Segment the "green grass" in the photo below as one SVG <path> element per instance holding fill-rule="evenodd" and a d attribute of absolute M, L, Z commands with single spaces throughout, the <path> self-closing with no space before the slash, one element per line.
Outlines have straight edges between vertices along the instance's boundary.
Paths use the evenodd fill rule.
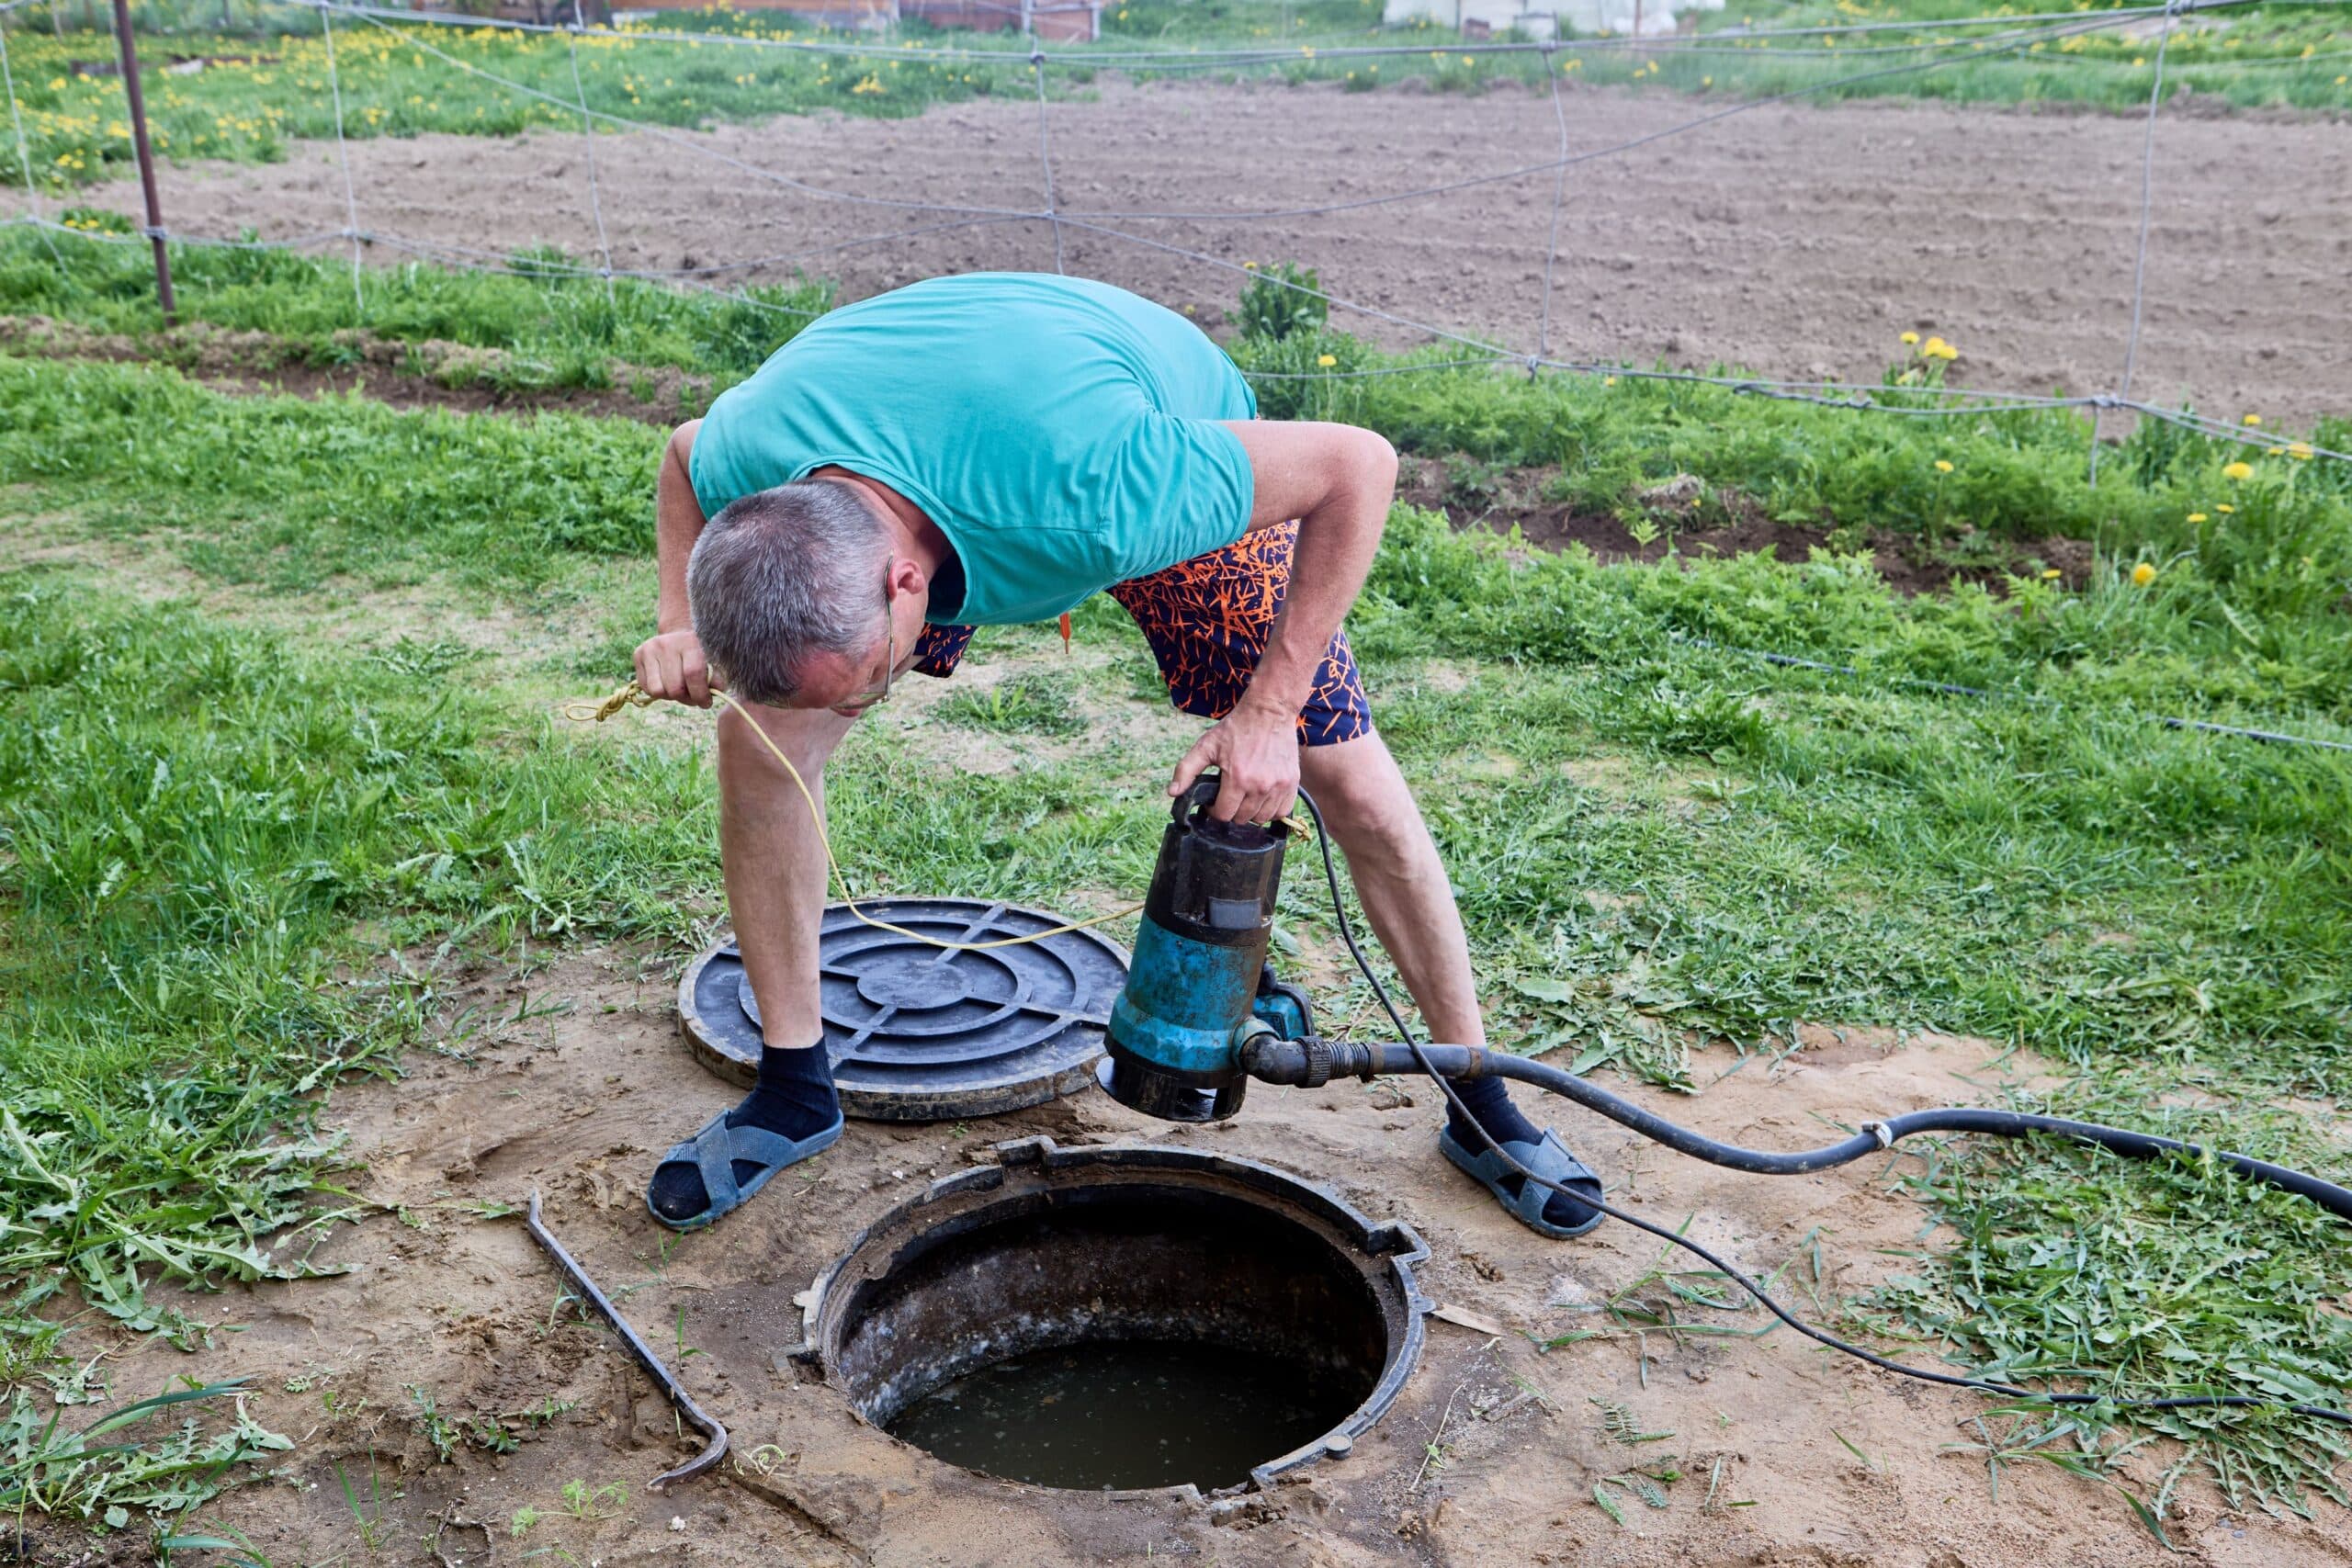
<path fill-rule="evenodd" d="M 348 265 L 288 252 L 174 246 L 173 265 L 184 321 L 268 336 L 271 352 L 285 361 L 330 368 L 356 362 L 368 338 L 417 345 L 411 367 L 448 384 L 490 386 L 501 390 L 628 388 L 645 370 L 685 371 L 706 379 L 712 393 L 741 379 L 833 301 L 826 282 L 731 287 L 724 292 L 686 292 L 633 279 L 604 280 L 571 270 L 580 264 L 550 246 L 517 253 L 506 261 L 519 272 L 471 271 L 413 263 L 367 270 L 356 301 Z M 96 331 L 152 336 L 162 329 L 151 264 L 141 250 L 65 235 L 53 254 L 40 238 L 19 231 L 0 236 L 0 314 L 45 315 Z M 430 363 L 421 355 L 425 344 L 453 344 L 494 353 Z"/>
<path fill-rule="evenodd" d="M 512 271 L 472 271 L 413 263 L 367 268 L 356 300 L 348 264 L 286 251 L 173 246 L 172 262 L 183 320 L 237 332 L 266 334 L 282 361 L 330 368 L 356 363 L 368 337 L 416 345 L 410 367 L 447 384 L 489 386 L 502 391 L 628 387 L 645 370 L 682 370 L 707 379 L 713 393 L 750 374 L 775 349 L 833 304 L 833 289 L 826 283 L 730 285 L 722 292 L 686 292 L 635 279 L 601 280 L 554 247 L 538 247 L 504 258 Z M 0 314 L 48 316 L 96 331 L 153 336 L 163 328 L 145 249 L 64 235 L 54 253 L 40 237 L 17 231 L 0 236 Z M 496 351 L 430 363 L 422 356 L 427 343 Z M 85 220 L 121 233 L 129 227 L 114 215 L 89 212 Z"/>
<path fill-rule="evenodd" d="M 580 46 L 581 91 L 596 112 L 662 126 L 690 127 L 824 109 L 888 118 L 920 113 L 933 104 L 1033 90 L 1024 49 L 1013 34 L 944 33 L 916 27 L 890 36 L 813 34 L 769 13 L 665 13 L 659 30 L 701 34 L 683 40 L 597 36 Z M 1975 60 L 1965 45 L 1941 68 L 1830 86 L 1856 73 L 1938 56 L 1928 31 L 1805 39 L 1713 38 L 1728 29 L 1938 19 L 1986 12 L 1956 0 L 1893 0 L 1884 5 L 1752 5 L 1702 17 L 1706 51 L 1588 49 L 1558 62 L 1572 80 L 1729 97 L 1816 90 L 1822 97 L 1905 96 L 1964 102 L 2053 102 L 2129 109 L 2145 103 L 2153 74 L 2153 39 L 2104 31 L 2050 42 L 2023 54 Z M 333 138 L 334 119 L 319 19 L 279 8 L 249 7 L 224 29 L 216 6 L 189 2 L 137 6 L 154 147 L 167 160 L 283 161 L 293 140 Z M 1384 29 L 1371 0 L 1132 1 L 1107 10 L 1100 46 L 1056 45 L 1057 53 L 1280 48 L 1296 59 L 1221 70 L 1221 77 L 1335 83 L 1355 91 L 1419 76 L 1444 91 L 1480 92 L 1498 81 L 1541 85 L 1547 65 L 1541 55 L 1466 55 L 1447 48 L 1452 33 L 1426 23 Z M 449 28 L 375 27 L 354 19 L 337 28 L 335 62 L 346 134 L 364 139 L 434 132 L 512 136 L 529 129 L 578 130 L 571 52 L 562 37 Z M 2167 95 L 2188 91 L 2239 106 L 2339 109 L 2352 103 L 2352 33 L 2323 6 L 2250 6 L 2180 24 L 2167 59 Z M 56 192 L 129 173 L 131 154 L 119 82 L 75 67 L 113 60 L 110 34 L 83 30 L 54 37 L 35 10 L 11 17 L 10 52 L 36 181 Z M 1428 42 L 1431 51 L 1374 59 L 1318 58 L 1318 49 Z M 831 42 L 861 53 L 819 54 L 729 44 L 729 37 Z M 1087 86 L 1092 66 L 1057 65 L 1056 91 Z M 168 62 L 204 56 L 225 61 L 185 75 L 161 70 Z M 1915 54 L 1855 53 L 1857 48 L 1913 47 Z"/>
<path fill-rule="evenodd" d="M 1069 682 L 1036 671 L 1004 680 L 986 688 L 967 688 L 956 691 L 939 704 L 938 716 L 948 722 L 993 732 L 1066 738 L 1084 732 L 1086 722 L 1074 705 Z"/>
<path fill-rule="evenodd" d="M 2248 446 L 2149 421 L 2086 482 L 2085 426 L 2071 412 L 2027 411 L 1927 421 L 1747 398 L 1714 386 L 1581 376 L 1527 377 L 1481 367 L 1332 380 L 1258 382 L 1265 415 L 1346 420 L 1383 430 L 1405 451 L 1552 471 L 1548 495 L 1582 512 L 1642 519 L 1641 491 L 1680 473 L 1703 480 L 1702 522 L 1736 503 L 1826 531 L 1834 546 L 1860 550 L 1868 532 L 1897 535 L 1930 559 L 1973 560 L 1995 545 L 2063 536 L 2094 541 L 2115 561 L 2150 564 L 2165 616 L 2118 615 L 2128 597 L 2025 587 L 2022 615 L 1969 594 L 1897 632 L 1884 609 L 1840 606 L 1847 626 L 1813 605 L 1768 618 L 1722 605 L 1676 623 L 1695 637 L 1869 663 L 1878 674 L 2186 706 L 2203 718 L 2305 714 L 2352 723 L 2352 647 L 2336 609 L 2352 585 L 2352 466 L 2297 458 L 2290 431 L 2264 424 L 2265 446 Z M 286 356 L 333 365 L 356 354 L 351 328 L 408 343 L 450 340 L 492 352 L 437 374 L 532 386 L 613 386 L 646 369 L 694 370 L 718 390 L 746 374 L 831 299 L 822 284 L 763 292 L 765 308 L 625 282 L 611 295 L 592 276 L 515 277 L 411 265 L 367 274 L 365 311 L 355 309 L 343 264 L 286 254 L 180 250 L 182 310 L 195 321 L 272 333 Z M 27 472 L 85 461 L 78 432 L 192 452 L 188 485 L 163 503 L 207 520 L 222 505 L 282 510 L 282 525 L 254 542 L 244 570 L 282 573 L 395 544 L 351 521 L 362 497 L 393 486 L 428 513 L 473 469 L 435 460 L 354 476 L 333 446 L 308 442 L 309 424 L 374 417 L 238 403 L 218 429 L 214 403 L 167 382 L 103 380 L 93 408 L 78 382 L 42 381 L 0 444 Z M 40 314 L 145 339 L 168 354 L 138 250 L 68 238 L 62 267 L 36 236 L 0 235 L 0 314 Z M 568 529 L 601 530 L 652 436 L 589 440 L 579 461 L 539 468 L 517 504 L 528 526 L 485 529 L 477 568 L 530 575 Z M 1244 369 L 1277 376 L 1452 360 L 1458 348 L 1392 355 L 1311 321 L 1231 345 Z M 288 503 L 231 457 L 250 441 L 283 441 L 307 482 Z M 526 440 L 457 424 L 386 423 L 401 442 Z M 1943 367 L 1913 358 L 1889 369 L 1887 397 L 1918 400 Z M 2309 433 L 2322 446 L 2352 448 L 2352 422 L 2334 418 Z M 1243 319 L 1279 321 L 1260 281 L 1244 288 Z M 1567 634 L 1539 611 L 1526 635 L 1553 640 Z"/>
<path fill-rule="evenodd" d="M 650 485 L 661 432 L 628 421 L 400 413 L 360 401 L 223 397 L 160 369 L 0 360 L 0 512 L 18 532 L 115 565 L 20 558 L 0 580 L 0 1280 L 68 1274 L 73 1291 L 0 1310 L 0 1371 L 40 1397 L 70 1392 L 80 1328 L 62 1327 L 70 1301 L 192 1343 L 206 1332 L 193 1284 L 300 1272 L 337 1159 L 326 1092 L 350 1073 L 386 1073 L 441 1020 L 440 976 L 457 961 L 588 937 L 680 953 L 719 898 L 712 780 L 700 750 L 644 728 L 580 734 L 548 719 L 550 698 L 617 679 L 649 601 Z M 1667 571 L 1535 555 L 1400 508 L 1353 626 L 1381 719 L 1432 814 L 1503 1040 L 1675 1083 L 1684 1032 L 1758 1049 L 1799 1020 L 1970 1032 L 2027 1045 L 2076 1072 L 2050 1105 L 2142 1124 L 2177 1115 L 2198 1134 L 2346 1177 L 2352 1154 L 2267 1101 L 2352 1088 L 2352 757 L 2179 734 L 2149 720 L 2177 707 L 2326 731 L 2346 722 L 2342 602 L 2189 553 L 2141 589 L 2109 565 L 2086 585 L 1899 599 L 1856 559 L 1691 561 Z M 2352 1381 L 2352 1353 L 2331 1306 L 2352 1290 L 2352 1248 L 2290 1203 L 2186 1169 L 2096 1167 L 2069 1152 L 2026 1149 L 1940 1157 L 1918 1181 L 1956 1235 L 1862 1311 L 1972 1365 L 2127 1391 L 2179 1383 L 2279 1393 Z M 1143 886 L 1167 758 L 1072 739 L 1006 775 L 950 774 L 907 717 L 859 727 L 828 775 L 836 837 L 863 884 L 1051 903 L 1071 888 Z M 1698 441 L 1715 406 L 1563 382 L 1523 391 L 1544 410 L 1412 393 L 1433 439 L 1534 458 L 1548 418 L 1600 461 L 1646 442 Z M 2338 1454 L 2309 1424 L 2264 1416 L 2170 1423 L 2230 1487 L 2290 1502 L 2328 1483 Z M 427 592 L 543 630 L 528 655 L 422 641 L 392 614 L 372 636 L 311 628 L 303 606 L 388 604 Z M 1869 455 L 1842 433 L 1910 424 L 1728 402 L 1781 423 L 1770 460 L 1847 475 Z M 944 705 L 932 721 L 1055 734 L 1070 702 L 1060 672 Z M 2113 503 L 2174 504 L 2219 454 L 2153 443 L 2115 466 Z M 1141 703 L 1125 618 L 1097 599 L 1076 617 L 1081 652 L 1116 649 L 1093 698 Z M 2325 466 L 2278 459 L 2261 480 L 2340 532 Z M 1779 670 L 1693 645 L 1697 637 L 1856 663 L 1860 679 Z M 1283 900 L 1286 932 L 1328 940 L 1315 887 L 1295 877 Z M 229 595 L 230 612 L 135 596 L 181 578 Z M 1980 436 L 1995 472 L 2040 438 L 2027 420 Z M 1903 687 L 1905 676 L 1965 680 L 2016 694 L 1977 703 Z M 2211 1104 L 2193 1115 L 2150 1109 L 2155 1087 Z"/>

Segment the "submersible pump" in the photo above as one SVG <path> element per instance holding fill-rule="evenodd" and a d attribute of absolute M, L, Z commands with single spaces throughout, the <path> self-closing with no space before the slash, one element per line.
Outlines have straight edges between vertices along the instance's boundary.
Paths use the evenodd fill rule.
<path fill-rule="evenodd" d="M 1251 1060 L 1261 1041 L 1314 1042 L 1311 1013 L 1304 992 L 1277 979 L 1267 958 L 1284 850 L 1291 834 L 1287 826 L 1220 821 L 1207 812 L 1219 786 L 1218 773 L 1204 773 L 1173 804 L 1144 906 L 1125 987 L 1112 1008 L 1098 1081 L 1113 1098 L 1138 1111 L 1174 1122 L 1201 1122 L 1228 1119 L 1241 1109 Z"/>

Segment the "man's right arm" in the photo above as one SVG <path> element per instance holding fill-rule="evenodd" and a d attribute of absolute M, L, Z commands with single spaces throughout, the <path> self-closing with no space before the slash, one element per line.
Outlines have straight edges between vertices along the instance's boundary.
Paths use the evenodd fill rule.
<path fill-rule="evenodd" d="M 639 646 L 634 656 L 638 684 L 648 695 L 704 707 L 710 706 L 710 685 L 704 654 L 694 630 L 686 586 L 688 559 L 707 522 L 690 480 L 690 459 L 700 420 L 680 425 L 668 443 L 658 475 L 656 498 L 658 579 L 657 635 Z"/>

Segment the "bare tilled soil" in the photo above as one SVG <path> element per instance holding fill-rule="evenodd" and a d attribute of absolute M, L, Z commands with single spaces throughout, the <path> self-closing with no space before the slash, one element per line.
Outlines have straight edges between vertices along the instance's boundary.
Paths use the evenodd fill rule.
<path fill-rule="evenodd" d="M 510 1021 L 462 1061 L 424 1057 L 406 1082 L 350 1087 L 335 1101 L 375 1216 L 333 1234 L 312 1259 L 348 1273 L 190 1303 L 226 1331 L 194 1356 L 147 1341 L 110 1367 L 117 1389 L 153 1390 L 179 1376 L 254 1376 L 253 1414 L 299 1440 L 279 1480 L 232 1492 L 211 1510 L 277 1562 L 1033 1565 L 1142 1562 L 1313 1564 L 1828 1564 L 1940 1568 L 2344 1562 L 2345 1522 L 2228 1515 L 2192 1484 L 2165 1555 L 2115 1495 L 2041 1466 L 2007 1467 L 1995 1500 L 1981 1459 L 1955 1453 L 1982 1402 L 1882 1375 L 1778 1331 L 1755 1337 L 1603 1337 L 1541 1354 L 1531 1338 L 1609 1325 L 1589 1309 L 1665 1263 L 1658 1242 L 1613 1224 L 1575 1244 L 1537 1239 L 1435 1155 L 1436 1100 L 1413 1083 L 1258 1092 L 1236 1122 L 1190 1130 L 1141 1119 L 1098 1094 L 961 1127 L 853 1123 L 841 1143 L 707 1233 L 676 1239 L 650 1220 L 639 1195 L 657 1153 L 734 1097 L 678 1043 L 670 973 L 629 953 L 590 950 L 534 976 L 480 975 L 451 1000 Z M 1422 1369 L 1367 1441 L 1218 1523 L 1196 1496 L 1055 1492 L 995 1482 L 950 1467 L 859 1423 L 840 1393 L 778 1353 L 801 1337 L 796 1295 L 861 1225 L 1008 1139 L 1046 1135 L 1066 1144 L 1161 1139 L 1268 1160 L 1326 1184 L 1374 1218 L 1408 1220 L 1432 1247 L 1421 1287 L 1447 1309 L 1491 1320 L 1499 1336 L 1434 1320 Z M 1923 1212 L 1872 1167 L 1796 1179 L 1751 1179 L 1679 1158 L 1566 1108 L 1548 1113 L 1627 1205 L 1706 1242 L 1797 1296 L 1830 1303 L 1906 1269 Z M 1873 1114 L 1985 1097 L 1996 1049 L 1984 1042 L 1807 1030 L 1808 1048 L 1779 1064 L 1702 1055 L 1696 1100 L 1633 1091 L 1666 1112 L 1747 1143 L 1795 1145 Z M 733 1435 L 734 1457 L 718 1472 L 663 1496 L 643 1483 L 698 1447 L 609 1336 L 582 1323 L 517 1220 L 496 1210 L 543 1190 L 551 1226 Z M 415 1417 L 423 1400 L 452 1422 L 499 1416 L 525 1439 L 505 1457 L 467 1445 L 440 1463 Z M 1624 1495 L 1622 1526 L 1591 1501 L 1594 1482 L 1641 1466 L 1681 1471 L 1657 1509 Z M 1658 1438 L 1630 1449 L 1602 1434 L 1596 1400 L 1623 1404 Z M 110 1562 L 90 1537 L 36 1539 L 36 1562 Z M 1684 1306 L 1680 1315 L 1752 1331 L 1763 1317 Z"/>
<path fill-rule="evenodd" d="M 1892 104 L 1767 107 L 1569 169 L 1549 342 L 1555 355 L 1741 367 L 1779 378 L 1876 379 L 1906 328 L 1942 333 L 1962 348 L 1955 380 L 2016 391 L 2111 392 L 2122 371 L 2139 208 L 2142 125 L 2136 118 Z M 1239 281 L 1229 269 L 1149 248 L 1151 241 L 1234 262 L 1290 258 L 1314 265 L 1336 295 L 1417 321 L 1492 335 L 1521 353 L 1536 344 L 1554 179 L 1546 169 L 1430 198 L 1252 221 L 1239 214 L 1346 203 L 1537 164 L 1557 155 L 1549 99 L 1510 85 L 1481 95 L 1112 81 L 1048 110 L 1065 265 L 1220 321 Z M 1054 265 L 1054 233 L 1032 219 L 940 229 L 959 214 L 872 204 L 875 199 L 1034 212 L 1043 208 L 1035 105 L 1007 101 L 951 106 L 903 122 L 819 116 L 714 129 L 689 141 L 846 199 L 822 198 L 638 133 L 601 139 L 595 170 L 619 265 L 673 269 L 790 254 L 855 297 L 941 272 Z M 2351 411 L 2352 127 L 2335 118 L 2201 115 L 2193 103 L 2170 106 L 2156 136 L 2145 330 L 2133 393 L 2293 421 Z M 363 229 L 492 252 L 543 240 L 593 256 L 585 163 L 576 139 L 537 133 L 516 141 L 440 136 L 351 143 Z M 283 166 L 188 165 L 165 171 L 168 221 L 185 232 L 292 235 L 344 226 L 343 186 L 331 146 L 300 144 Z M 1569 146 L 1596 152 L 1728 106 L 1660 93 L 1568 92 Z M 1342 310 L 1337 322 L 1396 344 L 1416 341 L 1408 329 Z M 786 263 L 708 276 L 715 281 L 788 276 Z M 138 195 L 127 182 L 98 194 L 128 213 Z M 831 250 L 876 233 L 904 237 Z"/>

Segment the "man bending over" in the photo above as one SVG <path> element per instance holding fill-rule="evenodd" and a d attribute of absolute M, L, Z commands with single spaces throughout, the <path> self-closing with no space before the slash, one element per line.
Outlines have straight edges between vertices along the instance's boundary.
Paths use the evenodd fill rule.
<path fill-rule="evenodd" d="M 1303 782 L 1321 805 L 1373 925 L 1437 1040 L 1479 1045 L 1485 1037 L 1462 924 L 1431 837 L 1371 716 L 1341 623 L 1365 579 L 1392 502 L 1396 457 L 1376 433 L 1336 423 L 1256 422 L 1254 399 L 1229 359 L 1183 318 L 1105 284 L 998 273 L 932 279 L 825 314 L 671 439 L 658 479 L 659 632 L 636 650 L 638 682 L 650 695 L 707 707 L 715 669 L 736 701 L 718 723 L 721 854 L 737 943 L 760 1008 L 765 1043 L 754 1091 L 666 1154 L 647 1191 L 654 1216 L 682 1231 L 705 1225 L 753 1196 L 778 1170 L 829 1147 L 843 1125 L 821 1036 L 818 936 L 828 874 L 816 824 L 785 772 L 747 727 L 756 721 L 821 796 L 821 768 L 850 727 L 908 674 L 950 676 L 978 626 L 1050 620 L 1100 589 L 1118 599 L 1142 628 L 1178 709 L 1216 721 L 1175 766 L 1171 796 L 1210 766 L 1222 772 L 1213 816 L 1261 822 L 1287 814 Z M 1453 1111 L 1440 1147 L 1526 1224 L 1548 1235 L 1581 1235 L 1601 1217 L 1589 1203 L 1524 1185 Z M 1551 1132 L 1532 1126 L 1492 1078 L 1461 1086 L 1484 1131 L 1530 1169 L 1598 1199 L 1601 1186 Z"/>

